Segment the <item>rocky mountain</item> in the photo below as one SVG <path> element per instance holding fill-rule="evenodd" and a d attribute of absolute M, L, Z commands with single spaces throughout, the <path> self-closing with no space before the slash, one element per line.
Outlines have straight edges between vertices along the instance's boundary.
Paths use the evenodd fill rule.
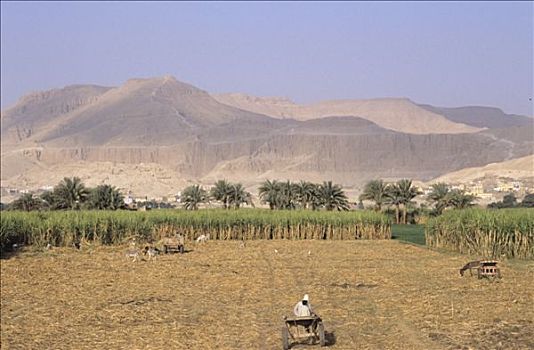
<path fill-rule="evenodd" d="M 109 183 L 141 195 L 167 195 L 175 193 L 188 183 L 198 182 L 210 185 L 216 180 L 224 178 L 253 187 L 265 179 L 324 181 L 331 180 L 357 188 L 369 179 L 379 177 L 391 179 L 405 177 L 426 181 L 449 172 L 534 154 L 534 137 L 527 126 L 517 126 L 495 129 L 481 128 L 451 121 L 443 115 L 428 111 L 405 99 L 354 101 L 332 101 L 301 108 L 284 99 L 259 99 L 270 108 L 269 115 L 279 106 L 286 114 L 271 116 L 260 113 L 259 109 L 248 110 L 224 103 L 204 91 L 170 77 L 149 79 L 133 79 L 116 88 L 78 85 L 29 95 L 1 114 L 2 128 L 1 178 L 3 187 L 32 188 L 54 184 L 63 176 L 78 175 L 89 184 Z"/>
<path fill-rule="evenodd" d="M 88 101 L 68 108 L 72 89 L 78 96 L 82 87 L 68 87 L 62 90 L 54 90 L 50 96 L 45 92 L 36 98 L 32 95 L 25 97 L 14 107 L 4 113 L 2 119 L 2 136 L 12 142 L 26 144 L 43 144 L 56 147 L 97 146 L 160 146 L 171 145 L 194 139 L 194 135 L 200 130 L 221 124 L 235 122 L 242 119 L 262 121 L 270 118 L 217 103 L 207 92 L 178 81 L 172 77 L 150 79 L 131 79 L 118 88 L 96 88 L 81 101 Z M 62 100 L 59 96 L 63 91 L 68 93 Z M 45 110 L 44 116 L 38 111 Z"/>
<path fill-rule="evenodd" d="M 245 110 L 263 114 L 276 118 L 291 118 L 299 120 L 306 120 L 334 116 L 355 116 L 369 120 L 384 128 L 399 132 L 415 134 L 470 133 L 479 131 L 483 128 L 468 125 L 450 120 L 442 115 L 428 110 L 419 106 L 408 99 L 402 98 L 371 99 L 363 100 L 338 100 L 324 101 L 309 105 L 298 105 L 286 98 L 264 98 L 251 96 L 243 94 L 220 94 L 212 96 L 219 102 Z"/>
<path fill-rule="evenodd" d="M 428 105 L 418 105 L 422 108 L 434 113 L 442 115 L 453 122 L 460 123 L 480 128 L 504 128 L 522 126 L 532 127 L 534 120 L 530 117 L 515 115 L 510 115 L 505 113 L 500 109 L 491 107 L 473 106 L 462 107 L 454 108 L 436 107 Z"/>
<path fill-rule="evenodd" d="M 106 87 L 91 85 L 73 85 L 60 89 L 55 89 L 47 91 L 31 93 L 21 98 L 16 105 L 2 112 L 1 121 L 2 125 L 1 130 L 1 135 L 3 142 L 9 141 L 14 142 L 23 140 L 31 137 L 35 130 L 40 130 L 48 123 L 55 123 L 56 118 L 62 115 L 70 113 L 93 103 L 103 94 L 111 89 Z"/>

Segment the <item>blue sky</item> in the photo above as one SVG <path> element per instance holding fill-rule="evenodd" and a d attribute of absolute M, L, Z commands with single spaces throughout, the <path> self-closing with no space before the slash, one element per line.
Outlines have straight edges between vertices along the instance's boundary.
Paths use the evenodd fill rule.
<path fill-rule="evenodd" d="M 282 2 L 159 2 L 77 2 L 1 2 L 1 100 L 3 109 L 28 92 L 81 83 L 117 86 L 129 78 L 170 75 L 211 92 L 242 92 L 263 96 L 286 96 L 300 103 L 342 98 L 407 97 L 417 102 L 443 106 L 481 105 L 496 106 L 507 112 L 532 115 L 533 75 L 533 2 Z"/>

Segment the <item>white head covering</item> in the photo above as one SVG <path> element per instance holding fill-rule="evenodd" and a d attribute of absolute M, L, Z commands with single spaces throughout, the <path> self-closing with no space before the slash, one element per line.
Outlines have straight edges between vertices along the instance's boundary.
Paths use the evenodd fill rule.
<path fill-rule="evenodd" d="M 302 300 L 305 301 L 309 301 L 309 298 L 308 294 L 305 294 Z"/>

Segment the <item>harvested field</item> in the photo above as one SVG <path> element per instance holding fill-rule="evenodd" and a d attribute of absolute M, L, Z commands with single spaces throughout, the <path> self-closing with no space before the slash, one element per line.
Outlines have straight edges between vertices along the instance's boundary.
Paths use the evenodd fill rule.
<path fill-rule="evenodd" d="M 532 262 L 501 262 L 503 279 L 495 282 L 459 275 L 458 270 L 470 257 L 441 253 L 394 241 L 246 241 L 246 248 L 239 248 L 239 242 L 215 241 L 195 246 L 188 244 L 189 253 L 163 256 L 154 261 L 130 262 L 124 255 L 125 247 L 85 247 L 80 251 L 64 247 L 45 252 L 25 252 L 1 261 L 1 349 L 281 349 L 282 316 L 291 312 L 293 305 L 307 292 L 315 309 L 323 317 L 332 349 L 534 349 L 534 266 Z"/>

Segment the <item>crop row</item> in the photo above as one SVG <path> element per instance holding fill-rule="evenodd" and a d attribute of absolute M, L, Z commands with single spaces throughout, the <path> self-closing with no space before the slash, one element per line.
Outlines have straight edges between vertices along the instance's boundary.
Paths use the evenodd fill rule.
<path fill-rule="evenodd" d="M 496 210 L 469 209 L 448 211 L 441 216 L 429 220 L 425 229 L 426 242 L 428 246 L 453 250 L 467 254 L 477 255 L 483 258 L 499 258 L 505 256 L 511 258 L 534 259 L 534 209 L 518 209 Z"/>
<path fill-rule="evenodd" d="M 346 212 L 304 211 L 275 211 L 260 209 L 242 209 L 240 210 L 205 210 L 195 211 L 173 210 L 158 210 L 142 212 L 122 211 L 67 211 L 45 212 L 1 212 L 0 243 L 3 248 L 14 243 L 22 243 L 43 246 L 49 243 L 56 246 L 67 246 L 84 240 L 104 244 L 120 244 L 133 237 L 148 241 L 179 233 L 183 234 L 189 240 L 194 239 L 202 234 L 210 234 L 211 239 L 223 240 L 256 239 L 331 239 L 340 240 L 363 239 L 391 239 L 391 221 L 386 215 L 368 211 Z"/>

